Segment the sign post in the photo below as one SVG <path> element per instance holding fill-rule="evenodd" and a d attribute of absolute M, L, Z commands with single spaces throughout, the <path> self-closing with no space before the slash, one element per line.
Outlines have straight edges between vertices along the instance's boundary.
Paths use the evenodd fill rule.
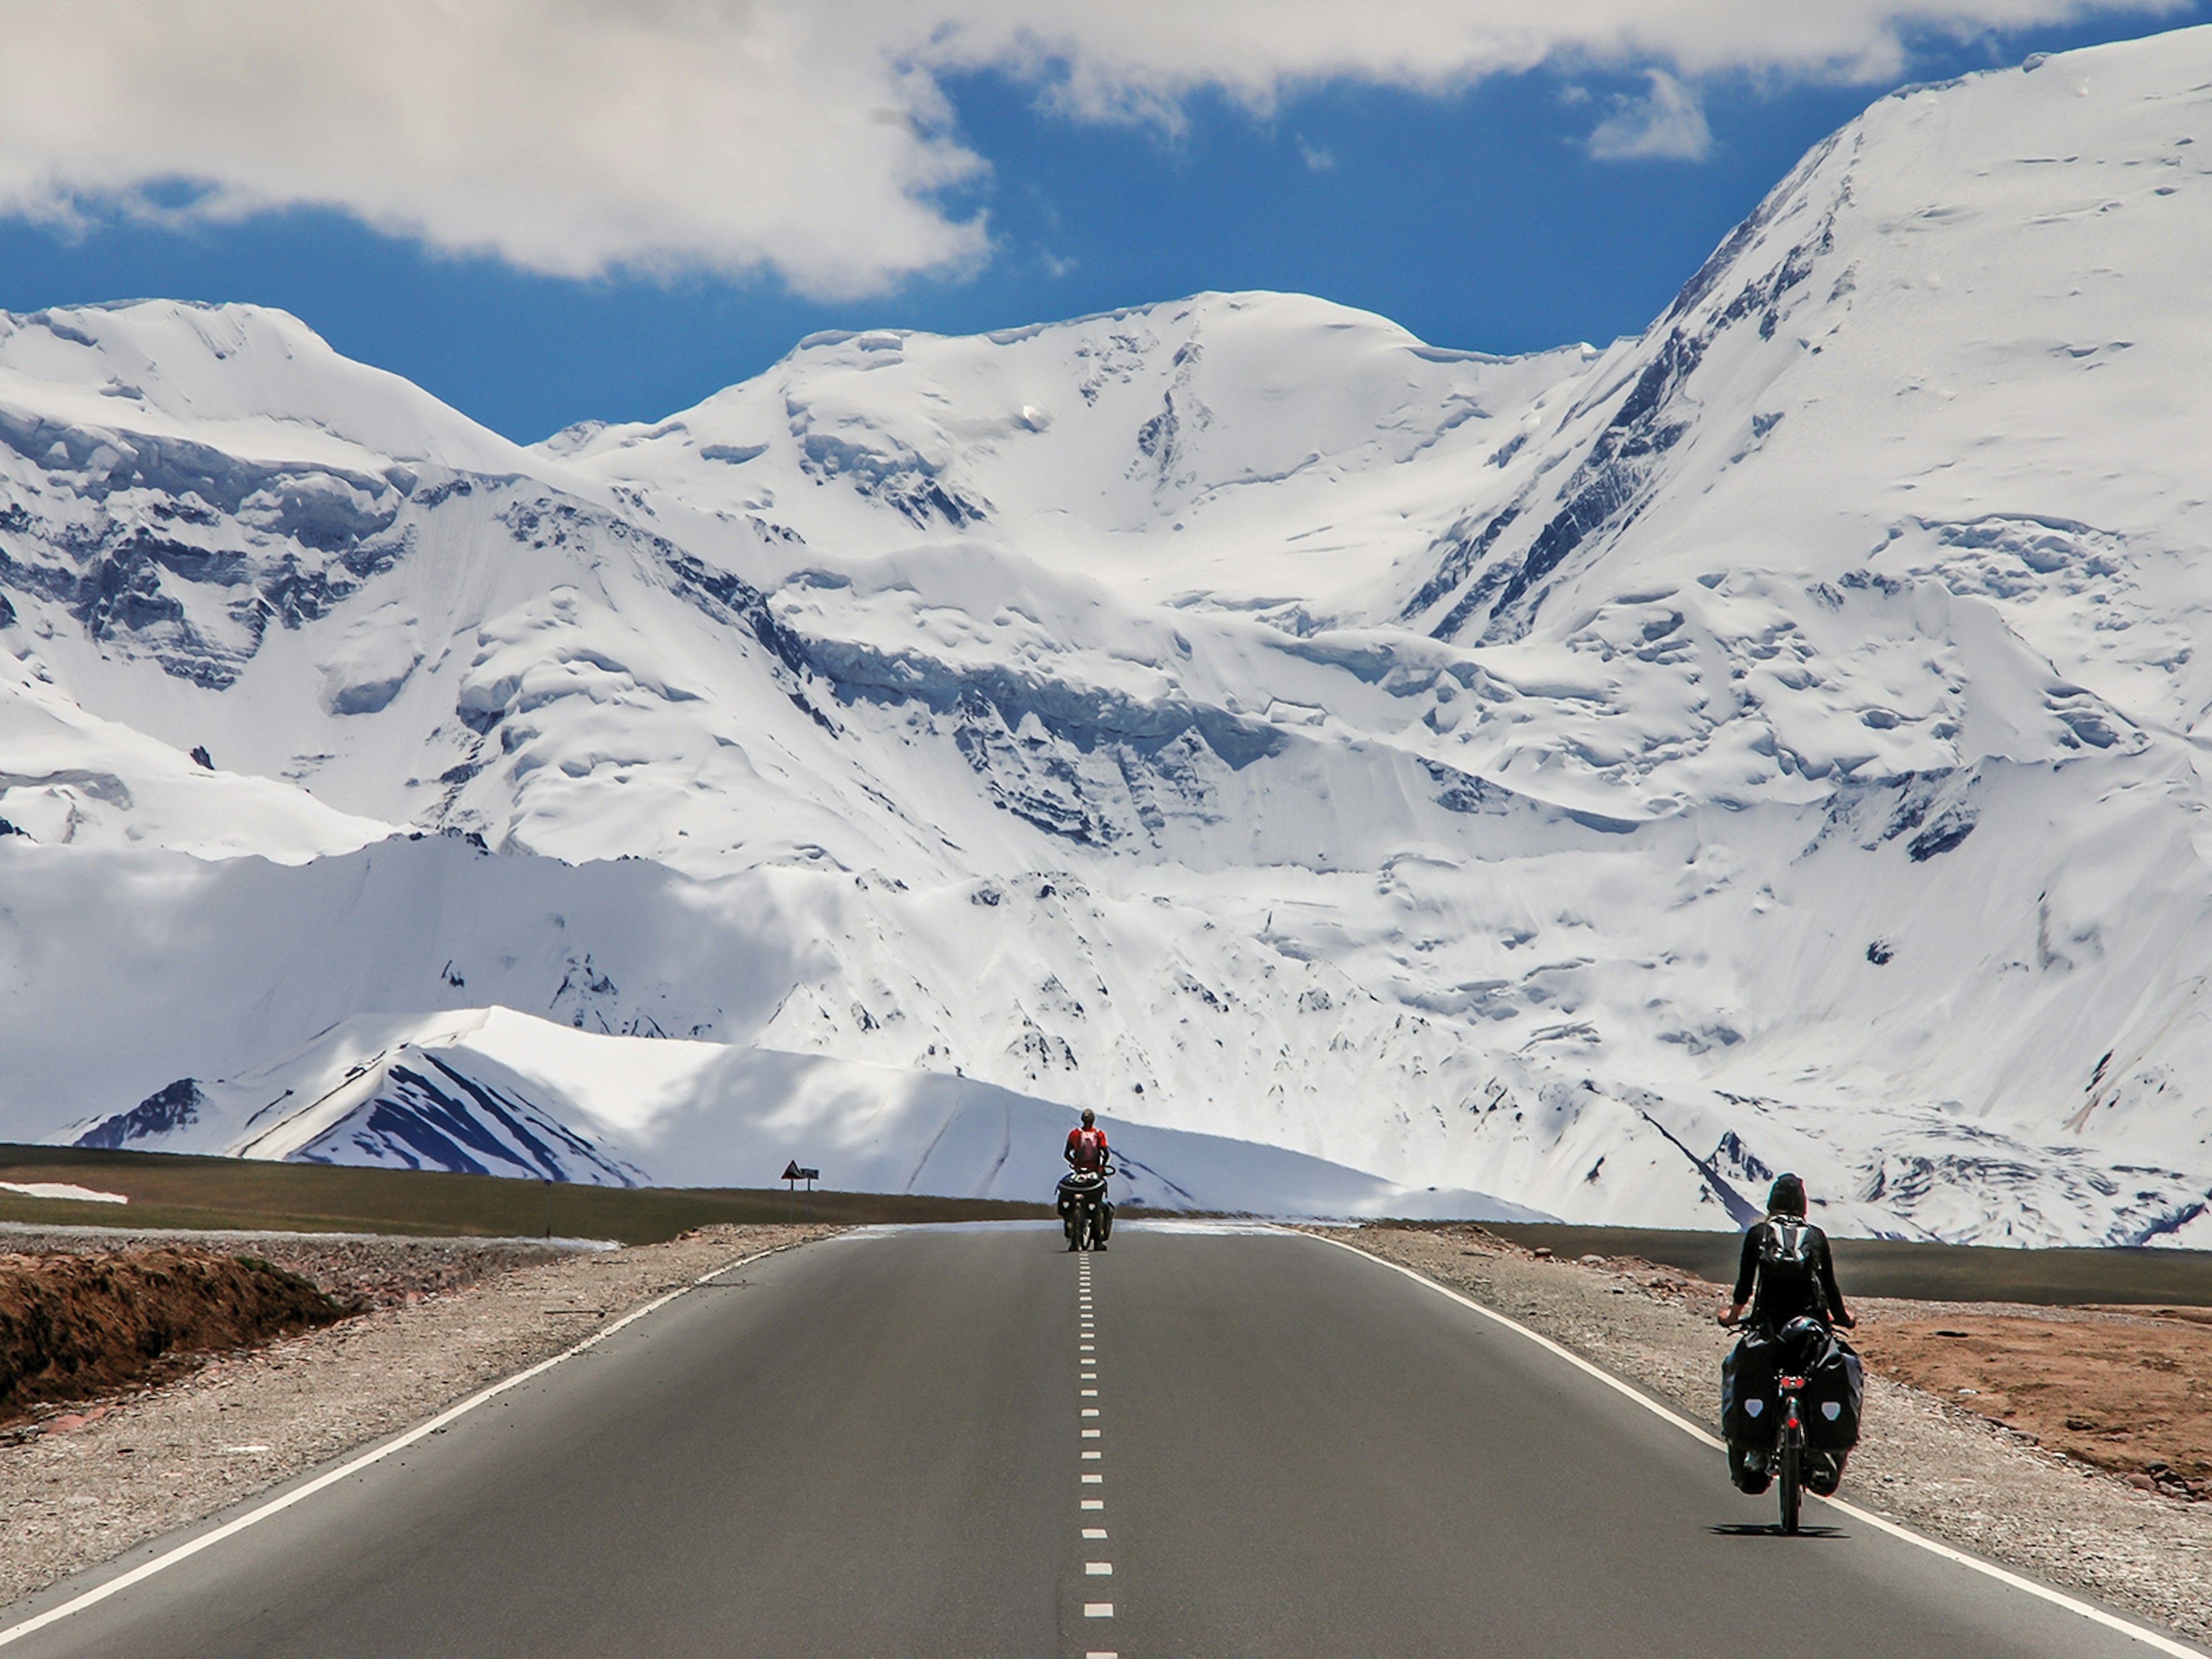
<path fill-rule="evenodd" d="M 788 1184 L 787 1221 L 795 1220 L 795 1194 L 798 1182 L 802 1180 L 807 1182 L 810 1193 L 815 1182 L 820 1178 L 820 1172 L 817 1169 L 803 1168 L 798 1164 L 795 1158 L 787 1162 L 787 1168 L 780 1178 L 785 1179 Z"/>

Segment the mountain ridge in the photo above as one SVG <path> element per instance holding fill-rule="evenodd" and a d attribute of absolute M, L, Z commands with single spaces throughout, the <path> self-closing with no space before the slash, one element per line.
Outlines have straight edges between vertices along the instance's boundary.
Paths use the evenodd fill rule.
<path fill-rule="evenodd" d="M 1303 296 L 1211 295 L 963 340 L 887 329 L 811 338 L 764 374 L 664 419 L 510 446 L 269 315 L 155 306 L 0 323 L 0 855 L 48 890 L 0 917 L 11 1028 L 0 1113 L 21 1133 L 112 1118 L 185 1078 L 211 1087 L 345 1019 L 503 1005 L 631 1042 L 630 1030 L 976 1080 L 1152 1125 L 1290 1148 L 1398 1184 L 1484 1191 L 1565 1218 L 1725 1226 L 1776 1167 L 1804 1172 L 1835 1229 L 2028 1243 L 2195 1239 L 2212 1188 L 2212 1122 L 2188 1082 L 2210 1047 L 2197 725 L 2212 702 L 2191 635 L 2204 605 L 2207 334 L 2192 307 L 2212 30 L 2196 29 L 1893 96 L 1812 151 L 1638 339 L 1504 359 L 1430 348 L 1387 321 Z M 238 983 L 204 987 L 148 928 L 196 939 Z M 120 983 L 131 1041 L 91 1022 Z M 368 942 L 335 966 L 317 946 L 335 927 Z M 70 929 L 109 942 L 64 963 Z M 186 854 L 250 855 L 226 875 Z"/>

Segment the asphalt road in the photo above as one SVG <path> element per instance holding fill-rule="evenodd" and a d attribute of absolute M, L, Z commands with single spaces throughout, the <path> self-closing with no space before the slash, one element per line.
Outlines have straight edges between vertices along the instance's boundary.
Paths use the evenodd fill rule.
<path fill-rule="evenodd" d="M 15 1645 L 9 1656 L 575 1659 L 938 1659 L 1119 1654 L 1124 1659 L 1430 1656 L 1968 1659 L 2142 1659 L 2149 1648 L 1810 1503 L 1806 1537 L 1773 1535 L 1773 1502 L 1735 1494 L 1717 1454 L 1546 1351 L 1375 1263 L 1302 1236 L 1121 1230 L 1109 1255 L 1070 1258 L 1050 1231 L 1005 1227 L 862 1232 L 768 1260 L 690 1294 L 412 1447 Z M 98 1581 L 98 1574 L 14 1609 L 7 1624 Z"/>

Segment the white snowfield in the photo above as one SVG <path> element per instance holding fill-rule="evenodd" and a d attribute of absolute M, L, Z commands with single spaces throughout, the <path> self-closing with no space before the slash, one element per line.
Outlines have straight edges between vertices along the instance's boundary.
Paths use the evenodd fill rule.
<path fill-rule="evenodd" d="M 1073 1107 L 1107 1114 L 1148 1201 L 1272 1213 L 1549 1213 L 1579 1220 L 1728 1227 L 1794 1168 L 1832 1229 L 1999 1243 L 2212 1242 L 2212 842 L 2206 837 L 2212 453 L 2212 29 L 2187 30 L 1888 97 L 1808 156 L 1641 338 L 1508 360 L 1431 348 L 1382 319 L 1297 295 L 1219 295 L 969 340 L 890 331 L 811 338 L 767 374 L 651 427 L 584 426 L 520 449 L 271 312 L 155 302 L 0 319 L 0 1133 L 617 1181 L 761 1184 L 794 1157 L 842 1187 L 1042 1196 Z"/>
<path fill-rule="evenodd" d="M 359 1016 L 270 1064 L 211 1086 L 192 1083 L 137 1109 L 150 1135 L 113 1133 L 96 1140 L 244 1156 L 416 1168 L 478 1169 L 495 1174 L 623 1185 L 644 1182 L 647 1168 L 764 1184 L 799 1146 L 848 1189 L 947 1194 L 1036 1201 L 1054 1191 L 1069 1115 L 1064 1107 L 966 1078 L 721 1042 L 602 1036 L 497 1006 L 409 1018 Z M 1475 1192 L 1405 1188 L 1300 1153 L 1156 1126 L 1104 1119 L 1121 1179 L 1115 1194 L 1151 1207 L 1297 1215 L 1540 1218 L 1540 1214 Z"/>

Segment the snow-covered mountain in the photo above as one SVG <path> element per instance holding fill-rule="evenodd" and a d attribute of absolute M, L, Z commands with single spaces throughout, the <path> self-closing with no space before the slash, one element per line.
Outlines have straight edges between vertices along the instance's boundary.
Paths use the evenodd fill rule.
<path fill-rule="evenodd" d="M 2212 1238 L 2211 896 L 2197 732 L 2212 691 L 2193 650 L 2212 590 L 2212 339 L 2201 271 L 2212 228 L 2212 30 L 2196 29 L 1893 95 L 1812 153 L 1639 339 L 1506 360 L 1431 348 L 1379 319 L 1297 295 L 1217 295 L 972 340 L 884 331 L 813 337 L 767 374 L 651 427 L 584 426 L 520 449 L 270 311 L 149 303 L 0 319 L 0 1131 L 352 1159 L 471 1163 L 589 1179 L 758 1182 L 794 1153 L 838 1181 L 993 1191 L 982 1153 L 933 1163 L 925 1145 L 1093 1104 L 1136 1136 L 1214 1137 L 1159 1152 L 1160 1185 L 1255 1209 L 1472 1192 L 1577 1219 L 1729 1225 L 1784 1165 L 1804 1173 L 1837 1229 L 2027 1242 Z M 1295 1175 L 1268 1148 L 1341 1167 Z"/>

